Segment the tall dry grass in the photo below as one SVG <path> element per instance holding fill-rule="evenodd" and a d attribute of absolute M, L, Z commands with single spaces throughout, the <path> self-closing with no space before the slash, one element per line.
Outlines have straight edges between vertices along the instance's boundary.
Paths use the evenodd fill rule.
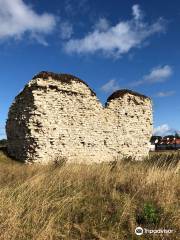
<path fill-rule="evenodd" d="M 0 240 L 57 240 L 61 239 L 84 240 L 114 240 L 137 239 L 178 239 L 178 228 L 180 227 L 178 198 L 180 193 L 179 185 L 180 179 L 177 160 L 179 156 L 169 158 L 164 156 L 164 162 L 162 157 L 153 156 L 150 161 L 138 162 L 123 161 L 106 164 L 81 165 L 69 164 L 62 166 L 55 165 L 39 166 L 32 165 L 28 166 L 9 160 L 1 151 L 0 156 Z M 150 229 L 158 229 L 160 228 L 173 229 L 175 233 L 167 235 L 144 235 L 139 237 L 134 234 L 134 230 L 138 225 Z"/>

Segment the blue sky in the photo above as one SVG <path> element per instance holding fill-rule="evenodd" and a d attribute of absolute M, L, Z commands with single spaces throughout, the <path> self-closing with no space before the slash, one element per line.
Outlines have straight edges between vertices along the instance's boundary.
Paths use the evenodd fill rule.
<path fill-rule="evenodd" d="M 45 70 L 64 73 L 70 73 L 79 77 L 87 82 L 96 92 L 103 104 L 109 95 L 117 89 L 124 88 L 132 89 L 152 97 L 154 113 L 154 126 L 156 134 L 166 134 L 180 129 L 179 112 L 180 114 L 180 84 L 179 80 L 180 72 L 180 2 L 176 0 L 172 4 L 166 3 L 162 0 L 141 1 L 125 0 L 99 0 L 95 1 L 85 0 L 46 0 L 42 1 L 28 0 L 0 0 L 0 69 L 1 75 L 0 80 L 1 84 L 0 93 L 0 138 L 5 137 L 4 127 L 9 107 L 14 98 L 29 80 L 38 72 Z"/>

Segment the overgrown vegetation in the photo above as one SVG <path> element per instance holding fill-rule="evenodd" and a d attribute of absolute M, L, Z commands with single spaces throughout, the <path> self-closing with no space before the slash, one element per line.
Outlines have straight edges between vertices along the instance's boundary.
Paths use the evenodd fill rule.
<path fill-rule="evenodd" d="M 164 164 L 161 156 L 153 156 L 150 160 L 142 162 L 121 161 L 108 164 L 79 165 L 75 164 L 39 166 L 31 165 L 29 166 L 10 160 L 4 153 L 0 152 L 0 240 L 51 240 L 68 239 L 77 240 L 109 240 L 142 239 L 178 239 L 177 231 L 180 226 L 178 198 L 180 193 L 179 185 L 180 179 L 178 171 L 178 159 L 180 159 L 178 154 L 170 157 L 164 155 Z M 174 234 L 153 236 L 146 234 L 140 237 L 135 235 L 134 231 L 137 226 L 141 226 L 150 229 L 174 229 Z"/>

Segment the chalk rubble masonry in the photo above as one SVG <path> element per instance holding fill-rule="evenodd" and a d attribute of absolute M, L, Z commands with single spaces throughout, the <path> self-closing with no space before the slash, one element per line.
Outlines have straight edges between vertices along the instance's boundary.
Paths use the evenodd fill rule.
<path fill-rule="evenodd" d="M 95 162 L 110 161 L 116 158 L 129 157 L 139 160 L 148 155 L 149 149 L 149 142 L 152 132 L 152 107 L 151 100 L 145 96 L 130 90 L 120 90 L 115 92 L 109 97 L 104 107 L 97 98 L 94 92 L 89 88 L 87 84 L 78 78 L 71 75 L 63 74 L 57 74 L 49 72 L 42 72 L 37 75 L 27 84 L 22 92 L 18 95 L 10 108 L 6 127 L 8 142 L 8 153 L 15 158 L 28 163 L 34 162 L 43 163 L 65 159 L 69 161 L 88 162 Z"/>

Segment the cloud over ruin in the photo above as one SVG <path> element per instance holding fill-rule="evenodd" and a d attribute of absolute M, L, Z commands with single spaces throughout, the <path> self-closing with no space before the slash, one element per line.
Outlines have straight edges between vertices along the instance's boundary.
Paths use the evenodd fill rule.
<path fill-rule="evenodd" d="M 56 24 L 56 21 L 54 15 L 47 13 L 39 14 L 34 11 L 32 7 L 28 5 L 22 0 L 0 0 L 0 40 L 3 40 L 9 38 L 13 38 L 17 39 L 22 38 L 23 34 L 28 33 L 34 38 L 38 41 L 44 44 L 46 44 L 46 42 L 43 37 L 46 33 L 47 34 L 51 33 L 54 28 Z"/>
<path fill-rule="evenodd" d="M 101 87 L 101 90 L 106 93 L 114 92 L 115 91 L 119 89 L 120 89 L 120 87 L 118 83 L 115 79 L 112 79 L 110 80 Z"/>
<path fill-rule="evenodd" d="M 78 39 L 70 39 L 65 45 L 65 51 L 69 53 L 84 54 L 93 54 L 97 52 L 100 52 L 107 56 L 121 57 L 124 54 L 128 53 L 131 49 L 136 48 L 142 47 L 145 41 L 150 37 L 156 34 L 161 33 L 165 31 L 165 21 L 161 18 L 157 19 L 154 23 L 149 23 L 144 20 L 143 14 L 141 10 L 139 5 L 134 5 L 132 8 L 132 19 L 124 21 L 119 21 L 115 26 L 110 26 L 108 21 L 105 19 L 100 19 L 100 23 L 96 24 L 97 27 L 91 32 L 82 38 Z M 102 25 L 106 27 L 98 27 Z"/>
<path fill-rule="evenodd" d="M 165 82 L 168 78 L 172 76 L 173 72 L 173 70 L 171 66 L 167 65 L 163 66 L 158 66 L 152 69 L 151 70 L 147 75 L 143 76 L 143 78 L 141 80 L 133 82 L 132 84 L 131 82 L 131 86 L 136 86 L 144 84 L 149 84 L 160 83 Z"/>
<path fill-rule="evenodd" d="M 156 94 L 156 96 L 161 98 L 165 97 L 169 97 L 175 95 L 176 92 L 173 90 L 169 91 L 161 91 Z"/>
<path fill-rule="evenodd" d="M 163 124 L 159 126 L 155 128 L 154 127 L 153 134 L 153 135 L 166 136 L 164 135 L 172 134 L 172 130 L 173 131 L 168 124 Z"/>

